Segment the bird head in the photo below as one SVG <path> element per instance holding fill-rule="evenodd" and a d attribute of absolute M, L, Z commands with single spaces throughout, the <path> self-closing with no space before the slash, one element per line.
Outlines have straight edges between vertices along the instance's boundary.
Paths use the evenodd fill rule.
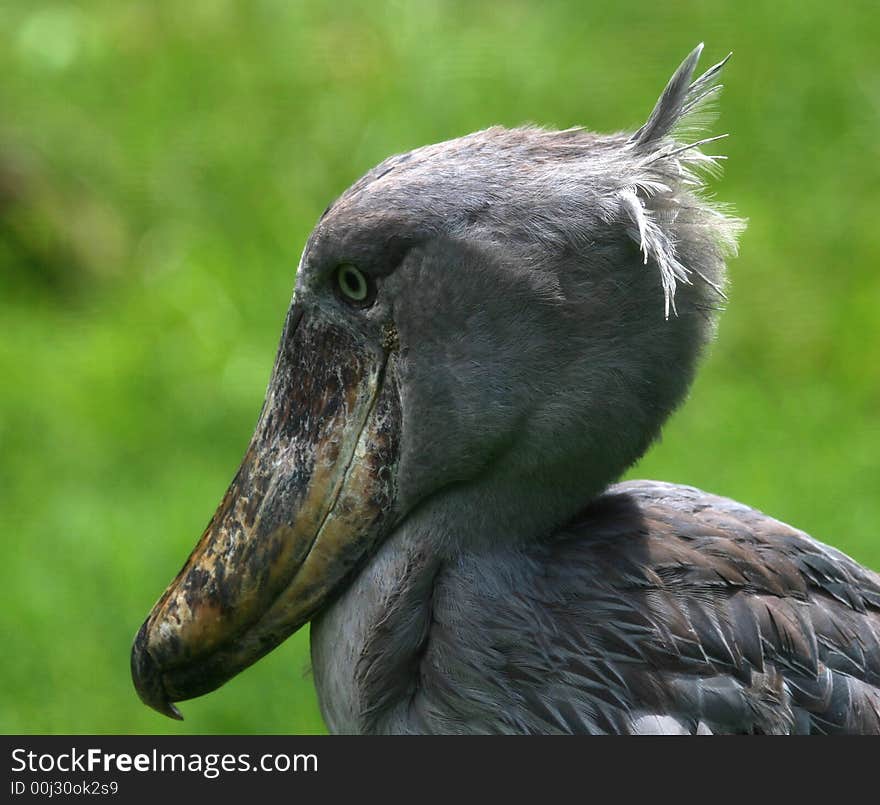
<path fill-rule="evenodd" d="M 391 533 L 404 522 L 417 523 L 439 554 L 502 540 L 526 539 L 564 522 L 641 455 L 688 388 L 700 350 L 710 337 L 724 282 L 724 260 L 733 250 L 738 223 L 701 198 L 701 169 L 715 165 L 695 141 L 683 139 L 684 125 L 715 94 L 721 62 L 693 81 L 699 47 L 676 70 L 645 125 L 633 134 L 598 135 L 582 129 L 493 128 L 389 158 L 354 184 L 324 213 L 306 243 L 262 413 L 239 470 L 194 551 L 138 632 L 132 654 L 132 674 L 141 699 L 161 712 L 179 718 L 173 703 L 209 692 L 254 662 L 323 610 Z"/>

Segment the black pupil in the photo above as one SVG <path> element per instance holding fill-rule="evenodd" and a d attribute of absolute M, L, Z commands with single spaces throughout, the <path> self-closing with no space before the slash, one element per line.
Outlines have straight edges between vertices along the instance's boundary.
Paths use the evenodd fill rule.
<path fill-rule="evenodd" d="M 351 267 L 344 267 L 340 272 L 340 282 L 344 293 L 348 296 L 356 300 L 362 299 L 366 294 L 365 279 L 356 270 Z"/>

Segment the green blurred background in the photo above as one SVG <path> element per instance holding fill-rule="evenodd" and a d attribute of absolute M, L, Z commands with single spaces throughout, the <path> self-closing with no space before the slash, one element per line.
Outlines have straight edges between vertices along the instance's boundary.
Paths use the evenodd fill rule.
<path fill-rule="evenodd" d="M 727 170 L 717 194 L 749 218 L 718 340 L 689 401 L 633 475 L 689 483 L 748 502 L 880 568 L 880 47 L 880 13 L 873 2 L 586 3 L 318 2 L 4 2 L 0 7 L 0 531 L 2 538 L 0 732 L 323 732 L 308 669 L 308 636 L 305 630 L 217 693 L 184 705 L 185 723 L 171 723 L 141 705 L 129 684 L 129 643 L 147 611 L 185 559 L 233 475 L 257 417 L 305 238 L 328 201 L 384 156 L 497 123 L 621 129 L 640 125 L 672 70 L 697 41 L 706 40 L 704 67 L 733 50 L 717 131 L 730 131 Z"/>

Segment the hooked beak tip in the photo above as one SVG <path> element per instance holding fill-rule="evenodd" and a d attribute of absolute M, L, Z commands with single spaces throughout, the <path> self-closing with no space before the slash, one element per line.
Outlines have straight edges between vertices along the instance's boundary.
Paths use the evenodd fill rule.
<path fill-rule="evenodd" d="M 175 705 L 169 700 L 163 684 L 161 671 L 149 652 L 147 645 L 147 633 L 148 619 L 140 628 L 133 644 L 131 658 L 131 669 L 132 679 L 139 696 L 144 703 L 158 712 L 174 720 L 183 720 L 183 716 Z"/>

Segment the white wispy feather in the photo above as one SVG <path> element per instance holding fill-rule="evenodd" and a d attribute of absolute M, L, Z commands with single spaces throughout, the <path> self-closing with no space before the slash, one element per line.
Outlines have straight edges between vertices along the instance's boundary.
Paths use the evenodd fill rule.
<path fill-rule="evenodd" d="M 700 272 L 682 263 L 666 224 L 676 220 L 678 208 L 682 202 L 678 188 L 687 185 L 696 196 L 705 188 L 705 175 L 714 176 L 720 171 L 718 160 L 724 159 L 724 155 L 706 155 L 700 147 L 725 138 L 727 134 L 704 137 L 689 142 L 684 138 L 695 135 L 705 123 L 708 104 L 717 97 L 723 86 L 717 80 L 730 55 L 707 70 L 695 80 L 690 80 L 703 48 L 701 43 L 687 57 L 672 76 L 645 124 L 628 139 L 627 148 L 634 157 L 631 180 L 617 192 L 619 209 L 634 225 L 626 230 L 638 244 L 647 265 L 651 260 L 658 266 L 665 299 L 665 315 L 676 314 L 675 293 L 679 282 L 691 284 L 691 273 L 706 282 L 724 299 L 723 289 Z M 745 224 L 742 220 L 724 215 L 704 202 L 709 209 L 718 214 L 712 233 L 723 253 L 736 254 L 736 237 Z"/>

